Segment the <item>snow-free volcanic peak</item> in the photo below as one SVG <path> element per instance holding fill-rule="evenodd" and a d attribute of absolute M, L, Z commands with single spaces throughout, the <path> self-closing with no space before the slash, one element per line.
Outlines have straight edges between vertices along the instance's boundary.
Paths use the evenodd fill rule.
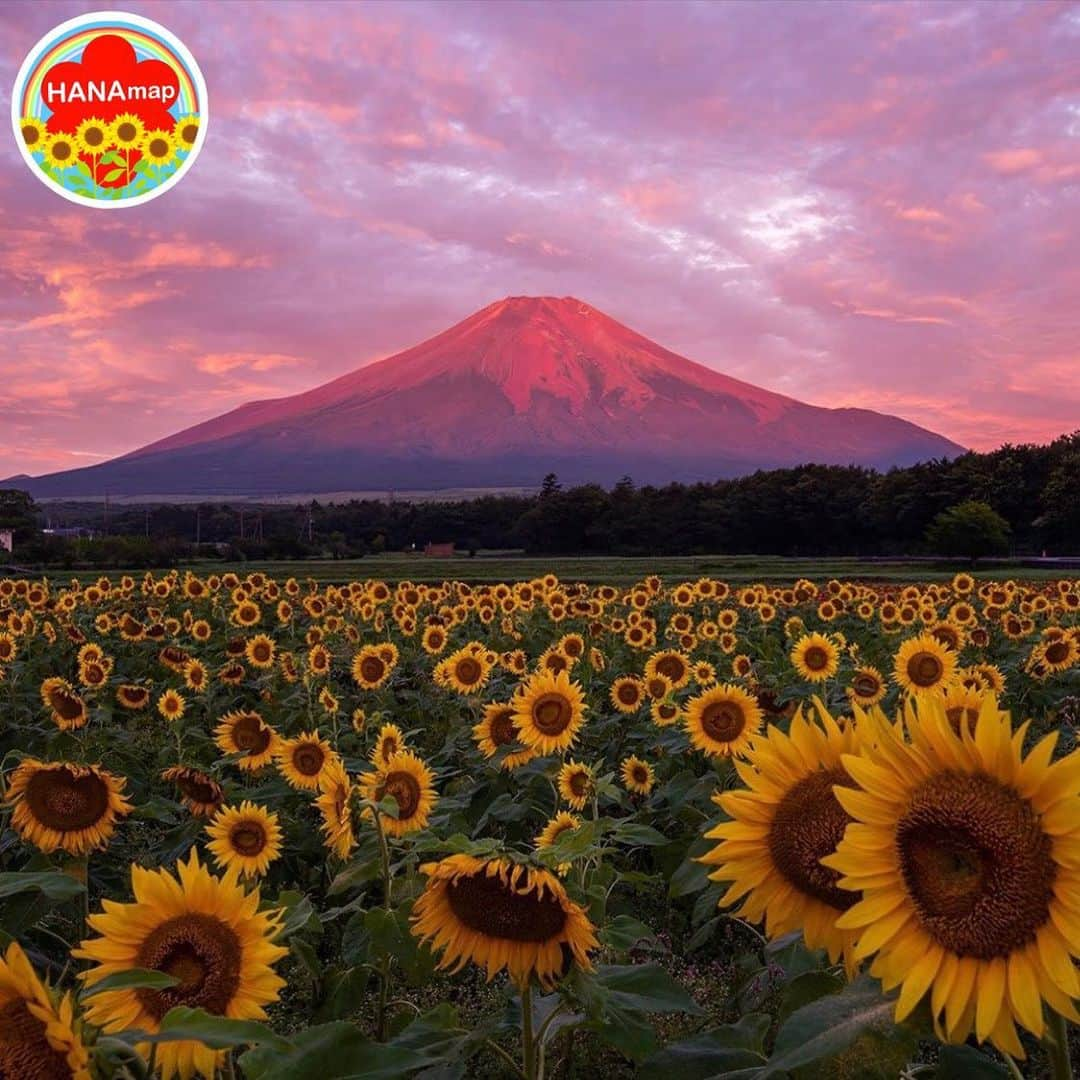
<path fill-rule="evenodd" d="M 104 464 L 38 478 L 27 485 L 38 495 L 303 492 L 455 487 L 533 486 L 550 470 L 566 482 L 612 482 L 627 473 L 642 482 L 709 479 L 770 467 L 809 462 L 886 466 L 957 454 L 960 446 L 904 420 L 866 410 L 819 408 L 757 387 L 675 354 L 575 297 L 507 297 L 488 306 L 421 344 L 292 397 L 251 403 Z"/>

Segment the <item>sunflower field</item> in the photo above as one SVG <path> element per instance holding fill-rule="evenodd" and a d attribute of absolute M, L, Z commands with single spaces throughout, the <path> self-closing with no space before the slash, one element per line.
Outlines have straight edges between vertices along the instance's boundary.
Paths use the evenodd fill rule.
<path fill-rule="evenodd" d="M 948 584 L 881 585 L 839 580 L 736 588 L 710 578 L 672 584 L 655 575 L 629 588 L 540 579 L 492 585 L 353 582 L 343 585 L 175 571 L 93 582 L 0 581 L 0 1080 L 173 1076 L 259 1080 L 498 1077 L 869 1078 L 1070 1077 L 1077 1051 L 1080 933 L 1080 580 L 1028 583 L 956 577 Z"/>

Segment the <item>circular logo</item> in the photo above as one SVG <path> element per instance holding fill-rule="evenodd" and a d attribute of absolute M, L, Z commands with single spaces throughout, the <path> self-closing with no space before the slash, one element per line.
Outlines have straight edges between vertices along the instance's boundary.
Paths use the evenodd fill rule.
<path fill-rule="evenodd" d="M 125 12 L 95 12 L 76 17 L 51 30 L 30 50 L 18 73 L 12 96 L 12 124 L 23 159 L 41 181 L 71 202 L 104 209 L 135 206 L 159 196 L 177 184 L 190 169 L 205 140 L 208 115 L 206 83 L 192 54 L 172 33 L 151 20 Z"/>

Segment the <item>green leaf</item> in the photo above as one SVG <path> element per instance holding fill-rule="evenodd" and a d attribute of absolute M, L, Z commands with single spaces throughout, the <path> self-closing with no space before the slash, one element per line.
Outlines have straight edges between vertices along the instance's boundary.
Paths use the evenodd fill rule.
<path fill-rule="evenodd" d="M 404 1046 L 377 1043 L 367 1038 L 354 1024 L 339 1021 L 308 1028 L 295 1036 L 295 1045 L 282 1054 L 265 1045 L 244 1054 L 239 1061 L 246 1080 L 397 1080 L 405 1074 L 434 1063 L 429 1055 Z"/>
<path fill-rule="evenodd" d="M 803 972 L 792 980 L 784 989 L 776 1020 L 781 1024 L 792 1014 L 799 1009 L 827 995 L 835 993 L 844 987 L 844 980 L 842 976 L 826 970 Z"/>
<path fill-rule="evenodd" d="M 934 1075 L 935 1080 L 1007 1080 L 1010 1074 L 1007 1069 L 976 1048 L 965 1045 L 945 1045 L 940 1048 L 937 1070 Z"/>
<path fill-rule="evenodd" d="M 366 967 L 358 966 L 328 970 L 324 975 L 322 999 L 315 1011 L 313 1019 L 318 1022 L 322 1022 L 345 1019 L 358 1011 L 363 1004 L 364 996 L 371 974 Z"/>
<path fill-rule="evenodd" d="M 266 1046 L 278 1054 L 287 1054 L 295 1049 L 294 1043 L 278 1035 L 265 1025 L 254 1021 L 235 1020 L 213 1015 L 201 1009 L 177 1006 L 168 1011 L 162 1019 L 158 1033 L 140 1033 L 137 1041 L 157 1043 L 188 1040 L 198 1040 L 213 1049 L 226 1049 L 254 1044 Z"/>
<path fill-rule="evenodd" d="M 78 159 L 75 164 L 78 171 L 84 176 L 89 179 L 92 179 L 91 171 L 88 165 L 80 159 Z"/>
<path fill-rule="evenodd" d="M 125 168 L 120 167 L 109 170 L 104 177 L 104 182 L 112 182 L 118 179 L 125 174 Z"/>
<path fill-rule="evenodd" d="M 663 846 L 669 843 L 668 838 L 651 826 L 640 823 L 621 821 L 613 831 L 613 836 L 617 841 L 637 846 Z"/>
<path fill-rule="evenodd" d="M 690 1039 L 671 1044 L 648 1058 L 639 1069 L 637 1075 L 644 1080 L 665 1080 L 676 1074 L 680 1080 L 705 1080 L 737 1069 L 760 1067 L 765 1063 L 765 1056 L 758 1052 L 726 1045 L 723 1038 L 711 1033 L 706 1033 Z"/>
<path fill-rule="evenodd" d="M 163 990 L 176 985 L 179 980 L 160 970 L 133 968 L 108 975 L 82 991 L 80 996 L 85 999 L 105 991 L 144 988 Z"/>
<path fill-rule="evenodd" d="M 604 944 L 617 951 L 624 952 L 636 947 L 641 948 L 662 949 L 653 931 L 643 923 L 628 915 L 619 915 L 609 921 L 599 933 Z"/>
<path fill-rule="evenodd" d="M 109 150 L 101 156 L 100 162 L 105 165 L 110 164 L 115 164 L 122 165 L 124 162 L 122 158 L 117 151 Z"/>
<path fill-rule="evenodd" d="M 55 902 L 65 902 L 80 896 L 85 890 L 85 886 L 73 877 L 58 870 L 34 872 L 10 872 L 0 873 L 0 900 L 22 893 L 36 891 L 42 894 L 48 899 Z"/>
<path fill-rule="evenodd" d="M 295 891 L 281 891 L 275 905 L 286 909 L 279 940 L 287 939 L 298 932 L 307 931 L 317 935 L 322 932 L 322 924 L 316 911 L 307 896 Z"/>
<path fill-rule="evenodd" d="M 692 844 L 691 853 L 677 869 L 671 877 L 669 885 L 669 895 L 674 898 L 690 895 L 704 889 L 710 884 L 708 875 L 710 871 L 707 866 L 694 861 L 694 856 L 705 852 L 695 852 Z"/>
<path fill-rule="evenodd" d="M 684 1013 L 692 1015 L 703 1015 L 703 1011 L 686 989 L 672 978 L 664 968 L 656 964 L 637 965 L 603 965 L 598 967 L 595 977 L 598 984 L 607 992 L 609 1001 L 620 1008 L 649 1013 Z"/>
<path fill-rule="evenodd" d="M 863 975 L 839 993 L 829 995 L 801 1008 L 792 1014 L 779 1030 L 769 1062 L 758 1078 L 763 1080 L 821 1060 L 834 1057 L 847 1049 L 860 1037 L 871 1032 L 893 1034 L 897 1029 L 892 1020 L 896 999 L 883 997 L 878 981 Z"/>

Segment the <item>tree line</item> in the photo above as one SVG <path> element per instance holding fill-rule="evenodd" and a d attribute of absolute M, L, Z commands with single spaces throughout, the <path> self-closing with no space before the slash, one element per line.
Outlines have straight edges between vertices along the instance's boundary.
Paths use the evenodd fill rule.
<path fill-rule="evenodd" d="M 468 500 L 418 502 L 365 500 L 292 506 L 215 503 L 116 507 L 82 503 L 36 507 L 25 493 L 0 490 L 0 528 L 16 528 L 16 563 L 166 566 L 199 555 L 245 558 L 353 557 L 452 541 L 459 550 L 521 549 L 537 555 L 611 554 L 615 555 L 768 554 L 797 556 L 955 554 L 957 534 L 995 533 L 984 553 L 1080 554 L 1080 436 L 1078 432 L 1045 445 L 1017 445 L 880 472 L 862 467 L 807 465 L 704 483 L 637 486 L 629 476 L 609 489 L 593 484 L 564 489 L 552 473 L 532 495 L 490 495 Z M 63 540 L 40 533 L 46 512 L 53 521 L 95 529 L 95 539 Z M 979 510 L 956 510 L 967 502 L 991 509 L 996 522 Z"/>

